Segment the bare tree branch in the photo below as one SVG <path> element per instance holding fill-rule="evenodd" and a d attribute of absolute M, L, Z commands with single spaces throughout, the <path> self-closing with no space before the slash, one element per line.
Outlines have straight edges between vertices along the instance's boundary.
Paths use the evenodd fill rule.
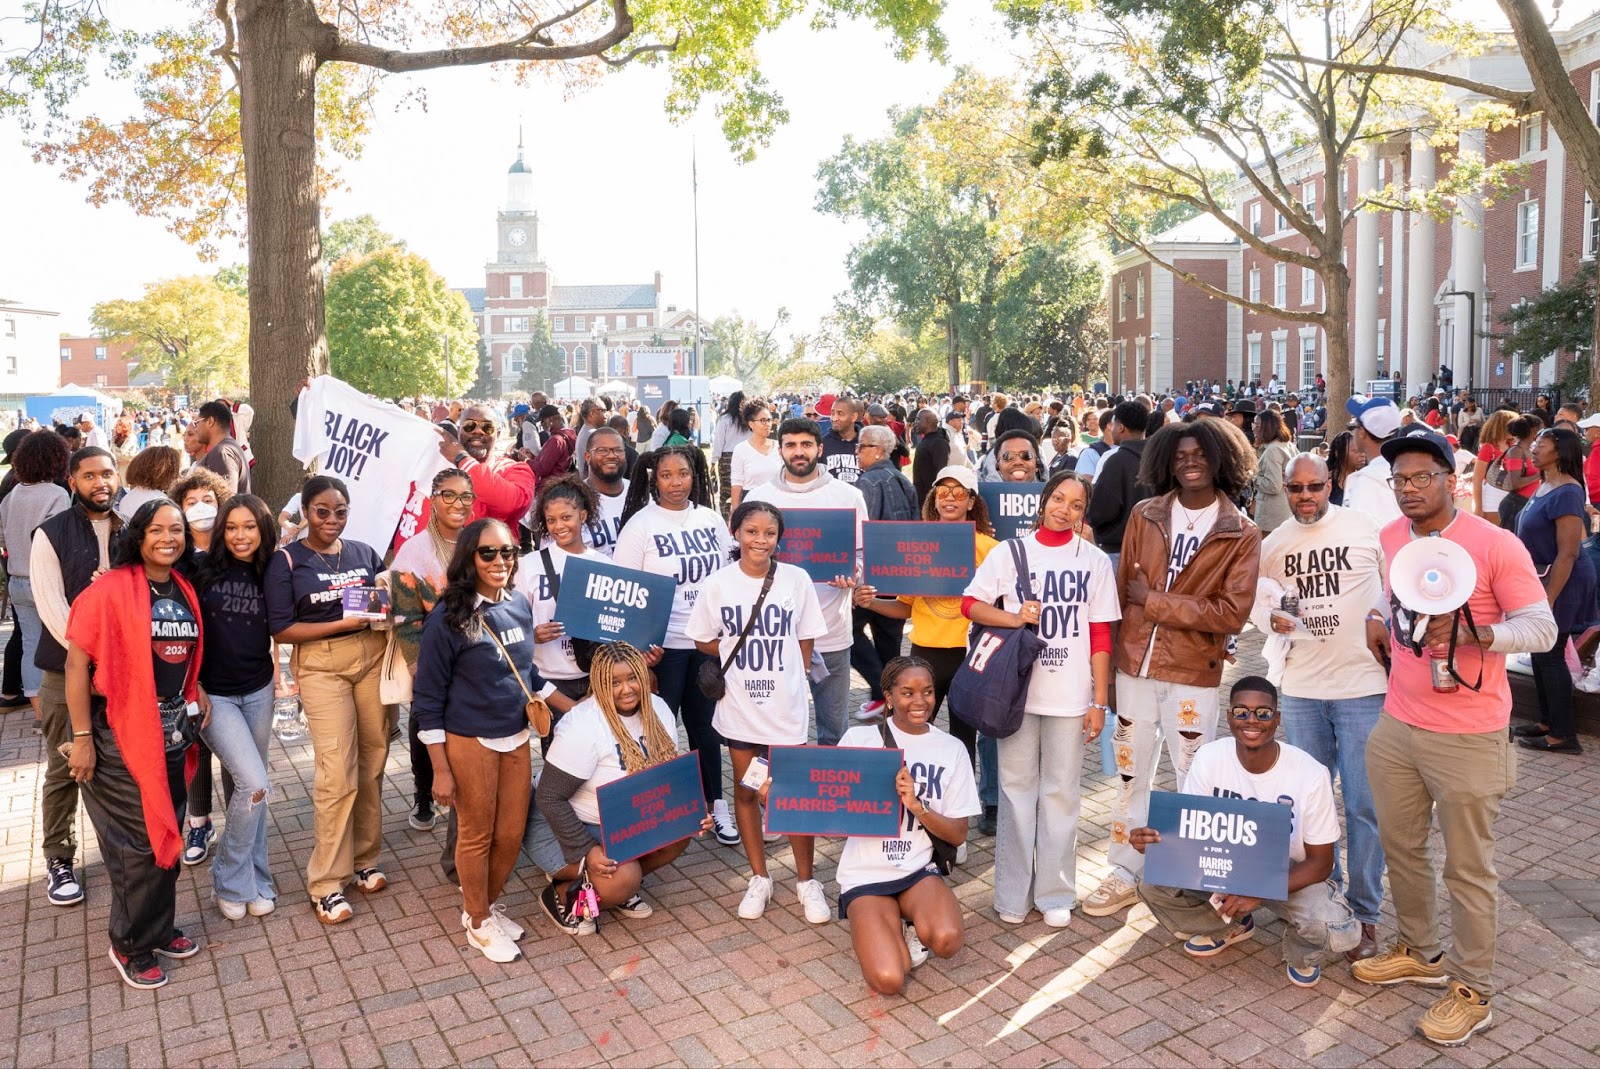
<path fill-rule="evenodd" d="M 1391 65 L 1387 63 L 1373 64 L 1350 63 L 1307 56 L 1275 54 L 1269 58 L 1298 62 L 1354 73 L 1408 77 L 1454 87 L 1509 104 L 1517 115 L 1531 114 L 1540 110 L 1533 92 L 1511 90 L 1501 86 L 1423 68 Z"/>
<path fill-rule="evenodd" d="M 587 40 L 565 45 L 530 44 L 519 41 L 505 41 L 487 45 L 422 51 L 408 51 L 384 48 L 348 39 L 330 27 L 332 42 L 318 52 L 322 62 L 350 62 L 394 73 L 501 62 L 557 61 L 601 56 L 607 50 L 625 41 L 633 31 L 634 21 L 625 0 L 611 0 L 613 19 L 605 32 Z"/>

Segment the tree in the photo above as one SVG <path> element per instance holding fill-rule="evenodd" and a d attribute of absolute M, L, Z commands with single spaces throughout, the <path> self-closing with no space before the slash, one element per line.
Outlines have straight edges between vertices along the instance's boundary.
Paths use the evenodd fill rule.
<path fill-rule="evenodd" d="M 499 383 L 493 372 L 493 365 L 487 342 L 480 336 L 477 341 L 476 347 L 477 361 L 473 381 L 463 395 L 469 398 L 485 399 L 498 398 L 501 394 Z"/>
<path fill-rule="evenodd" d="M 1308 158 L 1323 178 L 1343 189 L 1348 163 L 1372 143 L 1414 129 L 1426 129 L 1442 144 L 1464 125 L 1507 121 L 1504 109 L 1464 114 L 1390 71 L 1406 44 L 1444 27 L 1429 0 L 1389 0 L 1383 4 L 1349 5 L 1340 0 L 1219 4 L 1206 0 L 1095 0 L 1082 8 L 1038 0 L 1007 0 L 1007 12 L 1032 41 L 1039 76 L 1030 94 L 1040 113 L 1031 132 L 1041 182 L 1055 193 L 1060 214 L 1077 219 L 1087 210 L 1100 218 L 1116 241 L 1134 248 L 1182 281 L 1250 311 L 1321 328 L 1326 340 L 1328 394 L 1338 399 L 1351 393 L 1350 273 L 1343 261 L 1346 231 L 1365 211 L 1394 206 L 1392 197 L 1302 198 L 1298 171 Z M 1321 307 L 1284 306 L 1208 284 L 1153 253 L 1139 229 L 1128 222 L 1183 203 L 1220 221 L 1242 245 L 1293 271 L 1312 270 L 1321 281 Z M 1234 189 L 1262 201 L 1264 218 L 1281 217 L 1294 242 L 1274 241 L 1246 223 L 1235 210 Z M 1412 194 L 1447 199 L 1495 178 L 1477 161 L 1457 160 L 1445 185 Z M 1314 38 L 1328 63 L 1314 65 L 1296 43 Z M 1375 369 L 1376 347 L 1361 354 Z"/>
<path fill-rule="evenodd" d="M 565 362 L 561 352 L 554 342 L 551 326 L 544 311 L 540 309 L 534 319 L 529 343 L 524 360 L 524 368 L 518 388 L 530 394 L 540 390 L 548 392 L 551 387 L 565 376 Z"/>
<path fill-rule="evenodd" d="M 706 373 L 710 375 L 728 375 L 740 380 L 747 395 L 759 390 L 765 385 L 769 367 L 777 357 L 779 348 L 774 336 L 775 330 L 790 319 L 787 309 L 780 307 L 771 327 L 763 331 L 757 321 L 744 318 L 736 311 L 731 314 L 717 317 L 710 325 L 703 356 Z"/>
<path fill-rule="evenodd" d="M 330 277 L 327 293 L 327 332 L 333 374 L 359 389 L 385 398 L 419 394 L 457 396 L 472 380 L 477 361 L 478 336 L 466 298 L 448 286 L 422 257 L 389 246 L 357 260 L 341 259 Z"/>
<path fill-rule="evenodd" d="M 1055 244 L 1025 247 L 997 292 L 995 315 L 995 345 L 1005 356 L 1004 384 L 1017 389 L 1039 390 L 1092 381 L 1104 372 L 1108 333 L 1102 293 L 1103 281 L 1099 268 L 1071 249 Z"/>
<path fill-rule="evenodd" d="M 196 398 L 203 394 L 236 396 L 245 392 L 248 316 L 245 298 L 204 275 L 164 279 L 147 285 L 142 297 L 132 300 L 111 300 L 95 305 L 90 316 L 96 333 L 110 341 L 132 343 L 130 355 L 138 358 L 141 373 L 162 373 L 169 388 Z"/>
<path fill-rule="evenodd" d="M 1590 356 L 1595 336 L 1596 268 L 1593 261 L 1585 263 L 1572 275 L 1528 302 L 1512 306 L 1499 320 L 1509 329 L 1498 337 L 1501 342 L 1501 352 L 1526 365 L 1535 363 L 1563 350 L 1579 354 L 1569 367 L 1562 383 L 1564 389 L 1575 393 L 1588 386 L 1593 362 Z"/>
<path fill-rule="evenodd" d="M 336 220 L 330 225 L 322 238 L 323 263 L 330 266 L 336 265 L 347 256 L 359 258 L 386 248 L 405 250 L 406 243 L 380 228 L 372 214 L 363 214 L 354 218 Z"/>
<path fill-rule="evenodd" d="M 248 233 L 251 394 L 259 412 L 281 411 L 301 378 L 327 368 L 320 217 L 322 194 L 338 177 L 319 157 L 318 143 L 347 158 L 357 152 L 368 127 L 370 103 L 384 75 L 500 63 L 522 78 L 535 69 L 555 72 L 574 87 L 635 59 L 666 64 L 670 81 L 664 106 L 679 119 L 709 98 L 735 151 L 748 159 L 787 116 L 781 96 L 764 80 L 757 57 L 757 41 L 803 8 L 757 0 L 582 0 L 550 10 L 512 0 L 426 4 L 413 0 L 198 0 L 171 25 L 139 32 L 114 25 L 102 0 L 38 0 L 24 9 L 19 40 L 0 40 L 0 112 L 16 113 L 38 158 L 89 184 L 91 202 L 121 199 L 143 214 L 166 218 L 175 233 L 213 253 L 216 242 Z M 938 0 L 820 0 L 810 15 L 819 26 L 844 16 L 866 19 L 889 32 L 900 56 L 944 50 Z M 258 488 L 273 501 L 289 496 L 295 478 L 288 420 L 262 418 L 253 428 Z M 94 73 L 133 83 L 139 113 L 120 122 L 85 113 L 84 87 Z"/>

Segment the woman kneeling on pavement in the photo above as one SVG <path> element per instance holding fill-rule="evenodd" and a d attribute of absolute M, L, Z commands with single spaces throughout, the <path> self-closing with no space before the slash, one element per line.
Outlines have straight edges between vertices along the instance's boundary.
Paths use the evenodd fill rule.
<path fill-rule="evenodd" d="M 935 865 L 932 834 L 954 847 L 965 842 L 970 818 L 981 812 L 971 761 L 962 743 L 930 723 L 935 709 L 934 670 L 927 660 L 913 656 L 893 658 L 884 668 L 881 683 L 891 717 L 882 724 L 854 726 L 840 739 L 840 747 L 896 746 L 904 751 L 904 762 L 895 779 L 902 806 L 902 828 L 895 838 L 852 837 L 846 840 L 837 868 L 840 916 L 850 922 L 852 944 L 867 984 L 880 994 L 902 994 L 910 971 L 926 961 L 930 952 L 950 959 L 963 945 L 962 908 Z"/>
<path fill-rule="evenodd" d="M 677 756 L 671 713 L 654 703 L 649 688 L 649 671 L 642 653 L 627 643 L 609 643 L 595 649 L 590 676 L 591 695 L 560 718 L 536 790 L 537 815 L 528 824 L 526 847 L 530 857 L 552 880 L 541 895 L 542 908 L 561 929 L 573 935 L 593 934 L 599 918 L 582 914 L 578 904 L 584 880 L 594 887 L 599 909 L 614 909 L 628 918 L 643 919 L 654 910 L 638 893 L 644 875 L 675 861 L 689 845 L 686 839 L 621 864 L 607 856 L 602 843 L 597 788 Z M 711 828 L 711 816 L 706 815 L 701 831 Z"/>

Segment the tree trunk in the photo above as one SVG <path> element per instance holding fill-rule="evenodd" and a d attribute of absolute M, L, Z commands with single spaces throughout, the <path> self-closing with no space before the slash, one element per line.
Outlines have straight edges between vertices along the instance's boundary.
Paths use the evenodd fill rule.
<path fill-rule="evenodd" d="M 1348 321 L 1350 277 L 1336 255 L 1329 261 L 1336 266 L 1323 274 L 1325 296 L 1326 372 L 1326 395 L 1329 412 L 1325 428 L 1325 438 L 1330 440 L 1344 429 L 1345 420 L 1341 415 L 1344 403 L 1358 387 L 1363 388 L 1365 384 L 1352 383 L 1353 374 Z"/>
<path fill-rule="evenodd" d="M 239 0 L 237 7 L 238 46 L 241 70 L 241 133 L 247 195 L 250 397 L 257 414 L 250 436 L 257 465 L 251 476 L 255 492 L 276 507 L 298 490 L 302 469 L 291 453 L 293 421 L 288 406 L 300 381 L 328 371 L 320 240 L 320 208 L 316 170 L 315 81 L 326 29 L 308 0 Z"/>
<path fill-rule="evenodd" d="M 947 302 L 947 312 L 945 320 L 945 327 L 947 350 L 947 366 L 951 395 L 957 392 L 960 381 L 960 363 L 959 340 L 956 318 L 955 301 Z"/>

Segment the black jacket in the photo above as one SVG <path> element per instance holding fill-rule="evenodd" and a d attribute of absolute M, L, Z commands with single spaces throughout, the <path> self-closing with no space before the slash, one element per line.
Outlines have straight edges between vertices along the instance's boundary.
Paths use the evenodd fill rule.
<path fill-rule="evenodd" d="M 1103 459 L 1094 478 L 1093 492 L 1085 518 L 1093 530 L 1096 545 L 1107 553 L 1120 553 L 1126 524 L 1135 504 L 1151 496 L 1149 489 L 1139 484 L 1137 478 L 1146 439 L 1141 438 L 1123 443 Z"/>

